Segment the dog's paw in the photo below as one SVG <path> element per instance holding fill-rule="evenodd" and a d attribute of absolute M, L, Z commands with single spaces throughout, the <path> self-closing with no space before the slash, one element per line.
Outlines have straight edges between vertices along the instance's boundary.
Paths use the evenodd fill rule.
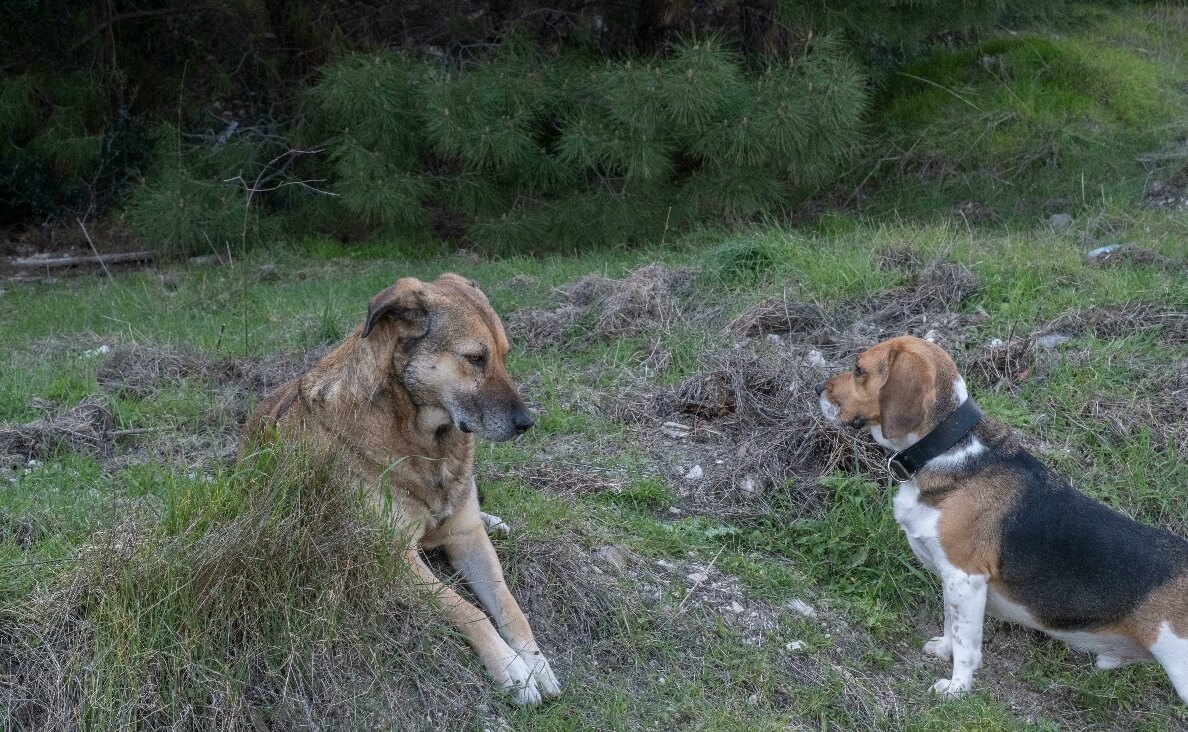
<path fill-rule="evenodd" d="M 496 515 L 480 512 L 480 517 L 489 535 L 509 536 L 511 532 L 510 526 L 501 518 Z"/>
<path fill-rule="evenodd" d="M 969 691 L 969 685 L 952 679 L 939 679 L 931 688 L 931 692 L 936 695 L 943 698 L 954 698 L 962 695 Z"/>
<path fill-rule="evenodd" d="M 939 637 L 934 637 L 925 644 L 922 649 L 924 654 L 946 661 L 952 660 L 952 646 L 951 641 L 946 637 L 943 636 Z"/>
<path fill-rule="evenodd" d="M 541 694 L 545 698 L 557 697 L 561 691 L 560 683 L 546 658 L 539 650 L 533 651 L 524 650 L 519 653 L 520 658 L 525 662 Z"/>
<path fill-rule="evenodd" d="M 489 668 L 489 671 L 501 688 L 511 691 L 515 704 L 522 706 L 535 706 L 541 703 L 542 698 L 536 677 L 527 663 L 518 654 L 502 662 L 495 668 Z"/>
<path fill-rule="evenodd" d="M 1130 662 L 1116 656 L 1109 656 L 1105 654 L 1098 654 L 1098 661 L 1092 665 L 1100 669 L 1115 669 L 1123 667 Z"/>

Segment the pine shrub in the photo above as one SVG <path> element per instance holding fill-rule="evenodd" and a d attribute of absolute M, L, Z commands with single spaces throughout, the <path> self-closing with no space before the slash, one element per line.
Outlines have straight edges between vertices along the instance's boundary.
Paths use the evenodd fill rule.
<path fill-rule="evenodd" d="M 304 97 L 311 128 L 330 139 L 324 174 L 343 208 L 375 230 L 414 227 L 445 219 L 480 245 L 520 250 L 640 240 L 711 215 L 746 216 L 792 204 L 830 180 L 862 141 L 867 78 L 833 38 L 817 38 L 793 58 L 769 59 L 757 69 L 719 38 L 689 39 L 664 56 L 608 61 L 576 57 L 548 59 L 522 39 L 512 36 L 485 63 L 453 68 L 417 62 L 392 54 L 353 55 L 328 65 Z"/>
<path fill-rule="evenodd" d="M 5 143 L 0 158 L 0 221 L 45 220 L 65 210 L 80 208 L 88 197 L 85 193 L 100 170 L 108 121 L 108 107 L 99 75 L 89 72 L 74 72 L 60 75 L 29 73 L 0 80 L 0 139 Z"/>
<path fill-rule="evenodd" d="M 257 146 L 241 142 L 225 145 L 214 151 L 182 147 L 176 129 L 166 126 L 158 130 L 157 171 L 139 186 L 125 210 L 125 219 L 131 231 L 149 247 L 165 257 L 237 252 L 258 242 L 261 236 L 261 227 L 271 223 L 261 213 L 260 198 L 248 198 L 247 189 L 253 186 L 265 160 L 263 151 Z"/>

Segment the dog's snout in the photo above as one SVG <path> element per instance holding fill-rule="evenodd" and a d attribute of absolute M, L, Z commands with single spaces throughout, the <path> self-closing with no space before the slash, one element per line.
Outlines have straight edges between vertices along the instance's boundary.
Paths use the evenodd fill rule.
<path fill-rule="evenodd" d="M 522 434 L 529 430 L 534 425 L 534 421 L 531 415 L 526 408 L 520 407 L 515 412 L 513 416 L 513 424 L 517 434 Z"/>
<path fill-rule="evenodd" d="M 826 382 L 819 382 L 815 387 L 816 394 L 819 396 L 823 393 L 826 387 Z"/>

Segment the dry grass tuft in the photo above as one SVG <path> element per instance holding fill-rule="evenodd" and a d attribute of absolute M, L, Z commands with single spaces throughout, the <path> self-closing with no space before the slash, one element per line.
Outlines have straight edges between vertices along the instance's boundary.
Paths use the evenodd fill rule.
<path fill-rule="evenodd" d="M 596 322 L 596 332 L 602 339 L 637 333 L 654 328 L 663 328 L 672 324 L 679 316 L 678 294 L 692 282 L 695 273 L 689 269 L 671 269 L 661 264 L 652 264 L 637 269 L 618 282 L 602 302 Z"/>
<path fill-rule="evenodd" d="M 215 368 L 211 360 L 188 346 L 163 346 L 132 344 L 121 345 L 114 347 L 107 359 L 100 367 L 97 373 L 97 381 L 100 387 L 111 393 L 138 398 L 145 398 L 156 394 L 163 385 L 175 385 L 188 378 L 207 378 Z"/>
<path fill-rule="evenodd" d="M 689 269 L 675 269 L 656 263 L 635 270 L 622 279 L 614 280 L 595 274 L 587 275 L 557 290 L 557 305 L 550 309 L 529 309 L 513 312 L 505 320 L 510 337 L 530 349 L 571 344 L 593 339 L 606 340 L 669 326 L 682 316 L 680 296 L 692 282 L 695 273 Z"/>
<path fill-rule="evenodd" d="M 562 344 L 566 342 L 567 337 L 580 321 L 585 313 L 584 309 L 568 305 L 562 305 L 554 309 L 524 309 L 513 312 L 504 319 L 508 334 L 516 344 L 528 349 L 538 349 Z"/>
<path fill-rule="evenodd" d="M 26 460 L 46 458 L 59 449 L 66 449 L 95 454 L 105 450 L 109 442 L 109 435 L 115 426 L 113 416 L 105 401 L 94 397 L 87 397 L 73 407 L 57 415 L 22 424 L 0 428 L 0 455 L 16 455 Z"/>
<path fill-rule="evenodd" d="M 912 323 L 920 321 L 922 315 L 946 313 L 955 310 L 962 300 L 975 292 L 979 285 L 976 277 L 965 265 L 934 259 L 917 272 L 912 285 L 891 290 L 875 298 L 865 319 L 888 329 L 906 331 Z"/>
<path fill-rule="evenodd" d="M 1047 369 L 1048 360 L 1040 357 L 1034 337 L 1029 335 L 1021 338 L 1012 337 L 1002 342 L 993 343 L 977 349 L 959 363 L 959 369 L 966 378 L 976 380 L 994 390 L 1010 390 L 1036 376 L 1037 366 Z"/>
<path fill-rule="evenodd" d="M 1134 265 L 1152 265 L 1169 269 L 1181 269 L 1188 268 L 1188 260 L 1169 258 L 1157 252 L 1142 247 L 1127 244 L 1119 246 L 1111 251 L 1103 253 L 1090 259 L 1091 264 L 1098 267 L 1108 267 Z"/>
<path fill-rule="evenodd" d="M 1053 333 L 1060 332 L 1076 335 L 1089 334 L 1102 339 L 1116 339 L 1147 331 L 1153 332 L 1163 340 L 1174 345 L 1188 345 L 1188 312 L 1176 311 L 1156 304 L 1137 302 L 1118 308 L 1093 307 L 1063 314 L 1046 325 L 1042 330 Z"/>
<path fill-rule="evenodd" d="M 772 334 L 792 334 L 810 339 L 821 336 L 823 331 L 829 328 L 829 318 L 822 307 L 814 303 L 806 303 L 790 301 L 785 298 L 773 298 L 762 302 L 742 314 L 727 326 L 727 332 L 750 337 Z"/>
<path fill-rule="evenodd" d="M 765 493 L 791 483 L 805 509 L 820 507 L 814 488 L 817 478 L 838 469 L 879 471 L 883 461 L 881 451 L 873 442 L 855 432 L 829 424 L 816 407 L 815 384 L 841 367 L 834 365 L 814 365 L 798 355 L 781 352 L 756 353 L 740 349 L 705 356 L 706 367 L 674 387 L 651 391 L 638 384 L 614 407 L 615 417 L 647 425 L 656 451 L 670 456 L 678 451 L 696 455 L 692 459 L 704 466 L 705 480 L 689 493 L 686 505 L 695 510 L 734 517 L 754 516 L 766 509 Z M 660 426 L 668 420 L 690 425 L 690 441 L 675 445 L 664 439 Z"/>
<path fill-rule="evenodd" d="M 257 359 L 213 359 L 185 345 L 118 344 L 98 370 L 97 379 L 99 386 L 108 392 L 139 398 L 150 398 L 164 388 L 176 386 L 190 379 L 228 387 L 241 399 L 251 394 L 263 394 L 276 388 L 300 373 L 327 352 L 326 348 L 316 350 L 304 357 L 287 354 L 274 354 Z"/>

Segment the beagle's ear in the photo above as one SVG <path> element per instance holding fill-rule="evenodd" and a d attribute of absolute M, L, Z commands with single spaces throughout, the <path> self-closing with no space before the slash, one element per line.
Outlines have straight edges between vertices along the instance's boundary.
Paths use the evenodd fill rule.
<path fill-rule="evenodd" d="M 414 335 L 423 335 L 427 327 L 427 312 L 424 300 L 424 283 L 415 278 L 406 276 L 373 297 L 369 304 L 366 320 L 362 332 L 362 337 L 367 338 L 381 318 L 388 316 L 407 324 Z"/>
<path fill-rule="evenodd" d="M 880 390 L 879 397 L 882 434 L 889 439 L 898 439 L 917 429 L 924 421 L 928 411 L 935 402 L 935 376 L 928 360 L 909 350 L 900 349 L 891 354 L 887 379 Z"/>

